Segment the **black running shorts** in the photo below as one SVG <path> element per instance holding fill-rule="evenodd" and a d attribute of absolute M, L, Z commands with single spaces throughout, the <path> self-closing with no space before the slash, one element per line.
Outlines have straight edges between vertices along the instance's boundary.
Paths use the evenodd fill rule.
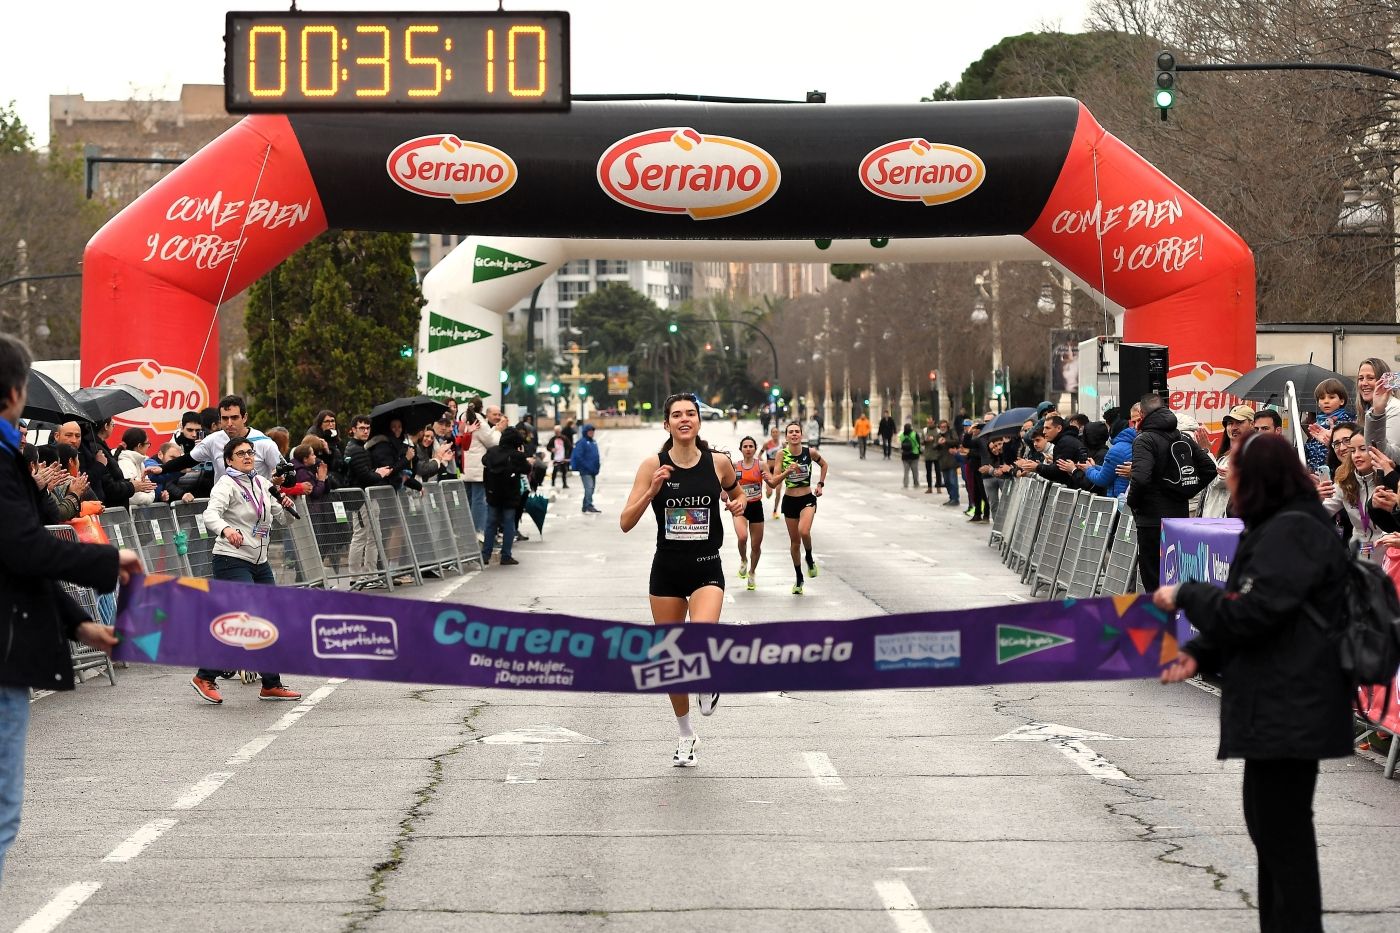
<path fill-rule="evenodd" d="M 796 520 L 800 519 L 802 511 L 807 508 L 816 508 L 817 502 L 815 495 L 809 494 L 801 496 L 788 495 L 783 498 L 781 506 L 781 512 L 785 518 Z"/>
<path fill-rule="evenodd" d="M 670 598 L 688 598 L 697 590 L 706 586 L 715 586 L 724 590 L 724 575 L 719 553 L 694 553 L 657 551 L 654 558 L 649 583 L 649 595 Z"/>
<path fill-rule="evenodd" d="M 765 510 L 763 501 L 761 500 L 749 500 L 746 505 L 743 516 L 749 523 L 761 523 L 765 521 Z"/>

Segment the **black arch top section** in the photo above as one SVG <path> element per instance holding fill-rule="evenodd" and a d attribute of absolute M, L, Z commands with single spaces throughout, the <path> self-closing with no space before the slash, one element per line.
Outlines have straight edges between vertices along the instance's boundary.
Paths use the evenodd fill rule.
<path fill-rule="evenodd" d="M 867 106 L 809 104 L 617 103 L 576 102 L 568 113 L 377 115 L 302 115 L 290 117 L 332 228 L 498 235 L 639 239 L 788 239 L 1007 235 L 1025 233 L 1041 213 L 1063 166 L 1080 115 L 1080 103 L 1067 97 L 1016 100 Z M 741 214 L 699 221 L 685 215 L 656 214 L 622 205 L 607 195 L 597 182 L 597 160 L 614 143 L 633 134 L 664 127 L 691 127 L 702 134 L 735 137 L 763 148 L 781 168 L 781 186 L 767 203 Z M 519 178 L 508 192 L 491 200 L 467 204 L 413 194 L 392 182 L 385 165 L 390 152 L 407 140 L 445 132 L 507 152 L 519 167 Z M 888 200 L 871 193 L 858 180 L 861 159 L 879 146 L 910 136 L 974 151 L 986 165 L 986 179 L 975 192 L 958 200 L 936 205 Z"/>

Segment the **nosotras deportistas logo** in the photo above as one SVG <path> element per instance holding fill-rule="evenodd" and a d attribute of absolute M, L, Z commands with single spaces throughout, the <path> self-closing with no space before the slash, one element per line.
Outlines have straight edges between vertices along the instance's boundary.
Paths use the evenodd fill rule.
<path fill-rule="evenodd" d="M 751 142 L 724 136 L 706 135 L 686 126 L 650 130 L 627 137 L 611 145 L 600 158 L 596 170 L 600 186 L 611 198 L 631 208 L 655 213 L 685 214 L 696 220 L 716 219 L 742 213 L 763 205 L 777 190 L 781 181 L 779 166 L 771 155 Z"/>

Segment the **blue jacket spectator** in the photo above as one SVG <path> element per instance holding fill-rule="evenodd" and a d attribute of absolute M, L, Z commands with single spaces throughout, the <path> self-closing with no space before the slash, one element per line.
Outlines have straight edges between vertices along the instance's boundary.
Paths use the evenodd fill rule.
<path fill-rule="evenodd" d="M 1085 475 L 1089 482 L 1100 489 L 1105 490 L 1105 494 L 1116 498 L 1127 491 L 1130 477 L 1118 476 L 1115 471 L 1118 466 L 1132 460 L 1132 444 L 1137 435 L 1136 429 L 1127 426 L 1125 422 L 1119 422 L 1103 463 L 1085 470 Z"/>
<path fill-rule="evenodd" d="M 574 446 L 570 461 L 570 469 L 580 474 L 597 475 L 600 470 L 600 458 L 598 446 L 594 438 L 594 425 L 584 424 L 582 428 L 581 436 Z"/>

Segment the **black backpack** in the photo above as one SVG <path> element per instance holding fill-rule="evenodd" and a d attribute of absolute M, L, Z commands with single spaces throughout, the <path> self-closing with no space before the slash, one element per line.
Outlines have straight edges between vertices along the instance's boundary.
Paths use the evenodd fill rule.
<path fill-rule="evenodd" d="M 1359 687 L 1377 685 L 1386 687 L 1386 697 L 1381 709 L 1386 710 L 1392 700 L 1391 689 L 1400 666 L 1400 599 L 1395 584 L 1378 564 L 1359 557 L 1354 546 L 1347 562 L 1343 622 L 1340 630 L 1330 628 L 1313 607 L 1305 603 L 1304 608 L 1315 624 L 1336 639 L 1341 670 Z"/>
<path fill-rule="evenodd" d="M 1169 441 L 1168 456 L 1158 466 L 1161 489 L 1169 496 L 1180 501 L 1188 501 L 1203 491 L 1208 484 L 1207 475 L 1214 477 L 1214 465 L 1209 456 L 1189 437 L 1178 432 L 1176 437 Z"/>
<path fill-rule="evenodd" d="M 906 435 L 901 438 L 900 448 L 902 453 L 907 454 L 913 454 L 913 440 L 910 435 Z"/>

